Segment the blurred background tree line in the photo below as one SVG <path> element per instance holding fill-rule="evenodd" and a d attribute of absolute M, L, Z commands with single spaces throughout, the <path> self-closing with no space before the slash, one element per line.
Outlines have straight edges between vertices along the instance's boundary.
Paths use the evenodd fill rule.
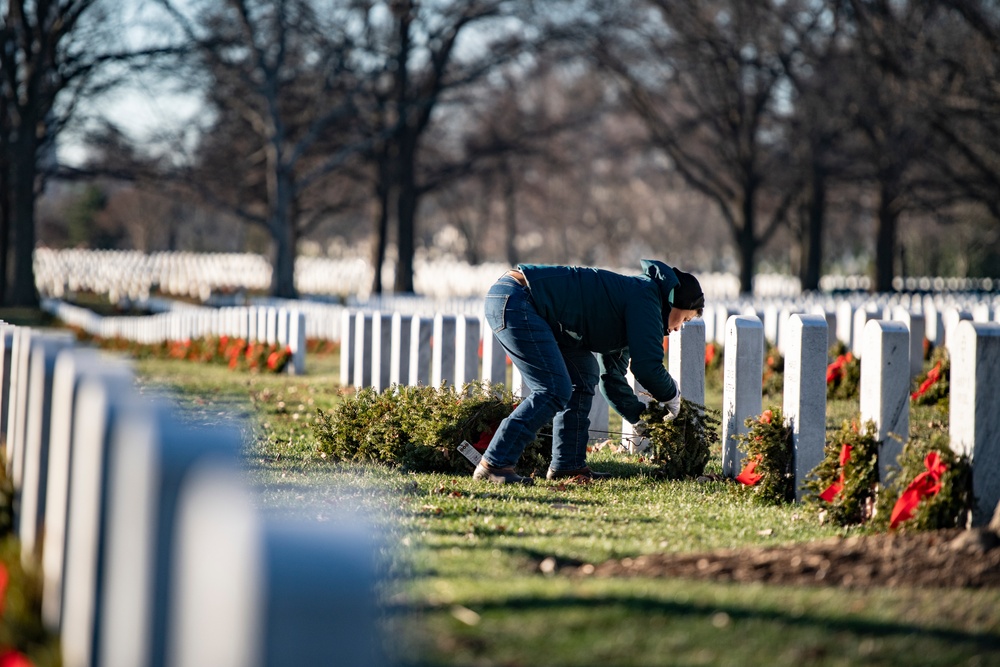
<path fill-rule="evenodd" d="M 760 268 L 797 274 L 806 290 L 818 289 L 820 275 L 832 271 L 869 273 L 874 291 L 890 291 L 895 275 L 997 276 L 1000 270 L 1000 7 L 994 0 L 710 0 L 688 3 L 655 0 L 56 0 L 0 0 L 0 291 L 7 306 L 37 303 L 30 254 L 35 245 L 266 253 L 273 264 L 273 294 L 294 297 L 294 259 L 298 253 L 367 253 L 374 267 L 392 262 L 393 285 L 376 270 L 373 290 L 413 291 L 414 258 L 448 253 L 472 263 L 527 261 L 631 267 L 640 256 L 658 256 L 694 271 L 733 271 L 746 293 Z M 197 109 L 180 125 L 140 135 L 96 102 L 142 86 L 169 108 L 172 99 L 197 99 Z M 71 143 L 79 158 L 62 159 Z"/>

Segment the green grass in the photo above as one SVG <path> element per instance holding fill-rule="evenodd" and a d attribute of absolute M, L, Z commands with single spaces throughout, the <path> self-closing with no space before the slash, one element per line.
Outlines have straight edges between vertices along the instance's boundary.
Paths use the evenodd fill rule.
<path fill-rule="evenodd" d="M 591 456 L 595 468 L 615 471 L 625 477 L 589 486 L 539 481 L 535 487 L 510 489 L 474 484 L 468 475 L 411 474 L 375 466 L 337 465 L 324 458 L 311 431 L 317 408 L 327 409 L 339 400 L 336 359 L 311 357 L 305 377 L 237 374 L 225 368 L 180 362 L 146 361 L 136 363 L 144 393 L 167 392 L 183 406 L 185 418 L 207 423 L 245 419 L 247 473 L 265 511 L 297 513 L 323 521 L 344 510 L 364 512 L 381 533 L 387 649 L 398 665 L 1000 665 L 1000 590 L 867 589 L 859 590 L 715 583 L 653 578 L 600 579 L 541 573 L 538 565 L 547 558 L 568 566 L 652 553 L 805 542 L 849 532 L 820 522 L 802 506 L 761 507 L 733 483 L 654 480 L 643 461 L 604 450 Z M 857 405 L 831 403 L 827 420 L 830 431 L 857 415 Z M 911 424 L 940 426 L 947 413 L 924 408 L 911 413 Z M 710 390 L 706 403 L 718 407 L 722 395 Z M 716 471 L 721 464 L 715 451 L 710 467 Z M 764 408 L 781 400 L 765 398 Z"/>

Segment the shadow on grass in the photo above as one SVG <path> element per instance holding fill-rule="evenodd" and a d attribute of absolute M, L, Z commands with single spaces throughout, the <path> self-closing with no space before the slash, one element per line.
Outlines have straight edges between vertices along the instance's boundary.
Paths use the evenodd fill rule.
<path fill-rule="evenodd" d="M 827 633 L 844 632 L 862 636 L 885 638 L 919 635 L 922 639 L 931 639 L 951 644 L 964 643 L 981 650 L 1000 650 L 1000 635 L 929 627 L 903 623 L 873 621 L 867 618 L 840 618 L 734 606 L 692 603 L 613 595 L 580 597 L 568 595 L 551 598 L 517 597 L 505 600 L 469 604 L 479 615 L 495 611 L 549 611 L 556 613 L 577 609 L 597 610 L 615 607 L 646 615 L 654 614 L 677 617 L 710 617 L 721 612 L 734 621 L 761 621 L 802 628 L 818 628 Z M 451 605 L 419 604 L 388 605 L 385 610 L 389 616 L 402 616 L 410 613 L 449 612 Z"/>

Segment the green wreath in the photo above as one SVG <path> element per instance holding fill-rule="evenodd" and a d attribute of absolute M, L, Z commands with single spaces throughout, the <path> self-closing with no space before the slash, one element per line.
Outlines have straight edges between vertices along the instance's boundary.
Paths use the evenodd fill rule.
<path fill-rule="evenodd" d="M 748 418 L 745 423 L 749 430 L 738 436 L 738 447 L 745 455 L 745 468 L 735 479 L 746 486 L 757 501 L 766 504 L 777 504 L 794 501 L 795 495 L 793 460 L 793 429 L 784 423 L 781 408 L 774 407 L 763 412 L 759 418 Z"/>
<path fill-rule="evenodd" d="M 803 485 L 806 504 L 818 510 L 823 520 L 830 520 L 844 526 L 864 523 L 871 518 L 878 489 L 878 455 L 879 443 L 876 437 L 877 430 L 873 421 L 869 420 L 861 430 L 856 424 L 843 423 L 841 429 L 824 446 L 824 459 L 811 471 Z"/>

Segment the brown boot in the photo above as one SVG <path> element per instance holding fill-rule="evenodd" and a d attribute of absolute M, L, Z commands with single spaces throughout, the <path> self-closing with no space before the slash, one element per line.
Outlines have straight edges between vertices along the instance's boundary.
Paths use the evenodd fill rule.
<path fill-rule="evenodd" d="M 473 479 L 490 481 L 496 484 L 520 484 L 529 486 L 534 484 L 534 480 L 529 477 L 524 477 L 517 474 L 513 467 L 498 468 L 490 465 L 483 459 L 477 466 L 473 474 Z"/>

